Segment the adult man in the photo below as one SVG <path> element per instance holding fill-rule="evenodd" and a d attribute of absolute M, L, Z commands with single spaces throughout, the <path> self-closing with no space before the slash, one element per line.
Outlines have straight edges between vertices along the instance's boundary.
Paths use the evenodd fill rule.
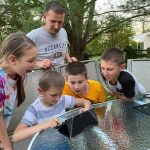
<path fill-rule="evenodd" d="M 64 64 L 64 60 L 65 58 L 67 62 L 77 61 L 75 57 L 70 57 L 68 51 L 68 43 L 69 45 L 67 34 L 64 28 L 62 28 L 64 21 L 65 14 L 65 10 L 63 5 L 56 1 L 51 1 L 46 5 L 43 17 L 45 23 L 44 26 L 41 27 L 33 30 L 26 35 L 35 42 L 38 48 L 39 53 L 38 56 L 36 63 L 37 67 L 44 68 L 60 65 Z"/>

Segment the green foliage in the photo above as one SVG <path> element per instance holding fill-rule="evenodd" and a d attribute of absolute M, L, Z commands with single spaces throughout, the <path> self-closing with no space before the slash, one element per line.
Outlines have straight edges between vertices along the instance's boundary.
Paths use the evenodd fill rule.
<path fill-rule="evenodd" d="M 128 58 L 129 59 L 133 59 L 146 57 L 146 54 L 143 53 L 142 50 L 137 49 L 139 50 L 132 48 L 134 47 L 128 46 L 123 49 L 126 53 L 126 62 Z"/>
<path fill-rule="evenodd" d="M 71 51 L 72 55 L 76 56 L 79 60 L 83 59 L 83 55 L 82 55 L 85 49 L 86 44 L 87 44 L 90 37 L 93 33 L 92 27 L 94 23 L 94 20 L 93 20 L 95 12 L 95 1 L 91 0 L 78 0 L 74 1 L 70 0 L 61 0 L 61 1 L 64 5 L 65 6 L 67 11 L 67 15 L 65 19 L 65 23 L 64 26 L 67 31 L 71 45 Z"/>
<path fill-rule="evenodd" d="M 129 45 L 129 40 L 130 42 L 129 36 L 130 38 L 133 34 L 131 23 L 130 21 L 122 22 L 124 23 L 120 24 L 119 23 L 115 26 L 112 25 L 124 19 L 125 18 L 117 16 L 113 15 L 110 15 L 112 16 L 108 16 L 107 21 L 107 28 L 109 28 L 110 29 L 106 32 L 100 35 L 88 44 L 86 48 L 87 48 L 89 53 L 90 51 L 93 54 L 100 54 L 106 49 L 112 47 L 117 47 L 122 49 L 123 48 Z M 112 26 L 111 27 L 111 28 L 108 27 Z"/>
<path fill-rule="evenodd" d="M 150 12 L 150 8 L 149 10 L 150 6 L 150 1 L 148 0 L 128 0 L 125 5 L 121 5 L 120 8 L 124 8 L 127 12 L 128 9 L 128 13 L 130 10 L 130 12 L 139 13 L 144 13 L 148 12 L 146 13 Z"/>
<path fill-rule="evenodd" d="M 124 51 L 125 53 L 126 51 L 126 60 L 129 59 L 134 59 L 138 57 L 138 53 L 137 49 L 132 48 L 131 46 L 128 46 L 123 49 Z"/>
<path fill-rule="evenodd" d="M 104 48 L 103 46 L 105 45 L 102 45 L 102 48 L 99 41 L 100 38 L 98 37 L 96 38 L 89 43 L 86 47 L 86 51 L 92 55 L 99 55 L 103 52 Z"/>
<path fill-rule="evenodd" d="M 91 54 L 100 54 L 105 49 L 109 47 L 116 47 L 123 48 L 129 44 L 129 38 L 127 38 L 133 34 L 130 21 L 132 17 L 128 17 L 129 12 L 133 12 L 133 18 L 137 17 L 136 13 L 141 15 L 139 16 L 144 16 L 150 14 L 149 0 L 129 0 L 125 5 L 120 7 L 122 11 L 118 11 L 113 10 L 99 14 L 95 13 L 95 4 L 96 0 L 57 0 L 63 3 L 66 8 L 67 13 L 66 14 L 64 27 L 67 31 L 69 39 L 71 46 L 71 54 L 75 56 L 80 60 L 84 58 L 84 52 L 88 52 Z M 0 31 L 1 33 L 0 38 L 0 42 L 9 34 L 12 32 L 19 31 L 27 32 L 42 25 L 41 19 L 43 11 L 43 8 L 46 2 L 50 1 L 48 0 L 2 0 L 0 4 L 0 16 L 1 14 L 0 23 Z M 38 20 L 34 21 L 34 17 L 38 16 L 41 18 Z M 125 17 L 121 17 L 121 14 L 124 14 Z M 100 20 L 98 21 L 96 20 L 96 16 Z"/>
<path fill-rule="evenodd" d="M 148 16 L 149 18 L 150 16 L 150 1 L 148 0 L 127 0 L 126 4 L 125 5 L 121 5 L 119 8 L 123 9 L 123 12 L 126 13 L 130 14 L 131 16 L 131 13 L 133 17 L 131 19 L 137 18 L 140 22 L 141 21 L 145 18 L 146 21 Z"/>
<path fill-rule="evenodd" d="M 36 15 L 37 17 L 38 11 L 35 12 L 34 8 L 36 8 L 36 10 L 38 10 L 38 8 L 42 6 L 42 3 L 40 1 L 32 0 L 25 0 L 27 1 L 21 0 L 2 0 L 0 4 L 0 16 L 1 14 L 0 23 L 0 30 L 1 34 L 0 37 L 0 41 L 1 41 L 9 34 L 13 32 L 19 31 L 23 31 L 25 32 L 31 30 L 32 26 L 36 26 L 34 21 L 33 20 L 33 19 Z M 36 24 L 39 25 L 39 24 L 40 23 Z M 39 13 L 41 13 L 40 11 Z"/>

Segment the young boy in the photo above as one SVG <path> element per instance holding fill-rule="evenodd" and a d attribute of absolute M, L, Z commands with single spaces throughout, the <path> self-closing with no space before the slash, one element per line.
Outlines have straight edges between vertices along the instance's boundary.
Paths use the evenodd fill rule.
<path fill-rule="evenodd" d="M 66 67 L 65 74 L 66 72 L 66 81 L 67 81 L 64 88 L 63 94 L 66 95 L 74 96 L 74 97 L 87 99 L 94 103 L 105 102 L 106 100 L 106 94 L 104 89 L 100 82 L 93 80 L 88 80 L 87 73 L 87 69 L 84 63 L 80 62 L 71 62 L 73 63 L 69 63 Z"/>
<path fill-rule="evenodd" d="M 111 95 L 123 100 L 130 101 L 131 101 L 136 97 L 145 95 L 146 91 L 144 88 L 130 72 L 126 70 L 124 70 L 125 68 L 125 56 L 123 51 L 119 49 L 115 48 L 112 48 L 105 50 L 101 57 L 101 68 L 102 74 L 106 80 L 108 85 L 109 90 L 110 88 L 110 93 Z"/>
<path fill-rule="evenodd" d="M 14 133 L 13 138 L 14 141 L 18 141 L 26 138 L 40 131 L 55 127 L 60 124 L 56 117 L 63 113 L 64 113 L 66 108 L 72 108 L 76 105 L 77 106 L 83 106 L 82 111 L 88 110 L 91 106 L 91 105 L 90 101 L 75 98 L 71 96 L 67 96 L 67 95 L 62 96 L 62 94 L 65 82 L 64 78 L 62 75 L 55 71 L 45 71 L 40 79 L 38 91 L 40 95 L 27 109 L 21 121 L 21 122 L 16 129 Z"/>

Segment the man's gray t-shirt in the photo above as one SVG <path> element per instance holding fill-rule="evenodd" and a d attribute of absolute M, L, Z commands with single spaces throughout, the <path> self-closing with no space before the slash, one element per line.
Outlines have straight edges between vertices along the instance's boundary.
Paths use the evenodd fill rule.
<path fill-rule="evenodd" d="M 27 36 L 28 37 L 32 40 L 34 41 L 37 46 L 39 52 L 38 55 L 38 60 L 48 59 L 52 61 L 54 65 L 60 65 L 64 64 L 64 62 L 65 56 L 68 50 L 68 40 L 67 33 L 64 28 L 61 28 L 59 32 L 55 35 L 53 35 L 49 33 L 42 27 L 35 29 L 28 33 Z"/>

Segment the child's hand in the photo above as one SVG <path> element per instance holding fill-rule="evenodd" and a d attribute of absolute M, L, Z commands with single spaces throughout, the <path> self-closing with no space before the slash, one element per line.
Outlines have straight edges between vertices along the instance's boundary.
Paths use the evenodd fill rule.
<path fill-rule="evenodd" d="M 83 112 L 89 110 L 91 107 L 92 106 L 90 101 L 89 100 L 85 100 L 84 98 L 83 103 L 83 108 L 82 108 L 78 111 Z"/>
<path fill-rule="evenodd" d="M 108 94 L 112 95 L 110 96 L 115 96 L 113 91 L 109 90 Z"/>
<path fill-rule="evenodd" d="M 82 112 L 88 110 L 91 108 L 91 102 L 88 100 L 80 98 L 76 98 L 75 100 L 75 104 L 76 106 L 80 106 L 84 107 L 79 110 Z"/>
<path fill-rule="evenodd" d="M 84 111 L 89 110 L 92 106 L 90 101 L 88 100 L 84 100 L 83 103 L 84 108 L 81 110 Z"/>
<path fill-rule="evenodd" d="M 81 108 L 80 110 L 79 108 L 79 113 L 85 112 L 86 111 L 90 109 L 89 107 L 89 109 L 85 108 Z"/>
<path fill-rule="evenodd" d="M 61 124 L 56 118 L 53 118 L 48 121 L 50 129 L 51 128 L 53 128 Z"/>
<path fill-rule="evenodd" d="M 43 126 L 45 131 L 47 129 L 49 128 L 53 128 L 61 124 L 58 120 L 59 119 L 53 118 L 51 119 L 50 119 L 42 124 L 45 126 Z"/>
<path fill-rule="evenodd" d="M 13 150 L 13 148 L 11 144 L 9 144 L 11 145 L 6 147 L 6 149 L 2 144 L 1 142 L 0 144 L 0 149 L 9 150 Z"/>

